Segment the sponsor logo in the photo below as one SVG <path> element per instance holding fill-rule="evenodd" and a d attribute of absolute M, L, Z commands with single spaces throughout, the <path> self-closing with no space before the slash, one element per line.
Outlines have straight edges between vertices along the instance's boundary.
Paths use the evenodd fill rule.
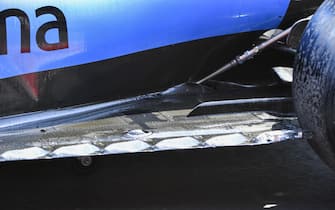
<path fill-rule="evenodd" d="M 36 18 L 47 14 L 52 15 L 57 19 L 54 21 L 46 22 L 39 27 L 35 35 L 37 44 L 40 49 L 46 51 L 50 51 L 68 48 L 69 47 L 68 40 L 68 33 L 66 19 L 62 11 L 55 7 L 49 6 L 45 6 L 47 7 L 42 7 L 35 10 Z M 30 53 L 31 43 L 30 45 L 31 39 L 30 20 L 27 14 L 23 11 L 19 9 L 8 9 L 0 12 L 0 55 L 4 55 L 8 54 L 7 45 L 7 28 L 6 19 L 10 17 L 16 17 L 20 21 L 21 33 L 21 53 Z M 46 39 L 46 32 L 52 29 L 57 29 L 58 31 L 59 41 L 54 43 L 49 43 Z"/>

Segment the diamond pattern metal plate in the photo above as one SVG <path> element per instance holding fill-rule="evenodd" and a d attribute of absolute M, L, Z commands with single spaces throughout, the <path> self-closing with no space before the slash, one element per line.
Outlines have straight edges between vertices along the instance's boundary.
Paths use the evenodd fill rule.
<path fill-rule="evenodd" d="M 266 113 L 240 113 L 206 116 L 186 117 L 189 110 L 164 111 L 162 112 L 128 115 L 81 123 L 55 126 L 40 129 L 21 130 L 23 131 L 14 133 L 6 132 L 0 133 L 0 161 L 10 161 L 89 156 L 162 151 L 207 148 L 233 146 L 242 146 L 266 144 L 287 140 L 302 139 L 302 133 L 295 118 L 287 117 L 278 117 L 270 115 Z"/>

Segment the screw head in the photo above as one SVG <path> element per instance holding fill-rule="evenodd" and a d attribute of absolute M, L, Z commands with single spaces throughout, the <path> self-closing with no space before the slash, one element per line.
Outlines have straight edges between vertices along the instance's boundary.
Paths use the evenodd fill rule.
<path fill-rule="evenodd" d="M 84 157 L 82 157 L 78 158 L 80 162 L 81 165 L 85 167 L 87 167 L 91 166 L 93 161 L 92 158 L 93 157 L 86 156 Z"/>

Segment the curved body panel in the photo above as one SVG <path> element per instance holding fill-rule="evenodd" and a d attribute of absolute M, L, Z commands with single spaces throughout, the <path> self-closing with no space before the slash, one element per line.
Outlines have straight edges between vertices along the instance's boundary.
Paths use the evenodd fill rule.
<path fill-rule="evenodd" d="M 1 0 L 0 8 L 0 116 L 19 113 L 125 98 L 162 90 L 212 72 L 229 60 L 252 45 L 253 41 L 265 30 L 275 28 L 284 22 L 290 23 L 296 19 L 286 14 L 299 14 L 312 6 L 304 7 L 302 5 L 318 5 L 320 0 L 291 1 L 287 0 L 255 0 L 251 1 L 237 0 L 133 0 L 129 1 L 125 0 L 36 0 L 32 1 L 20 0 Z"/>
<path fill-rule="evenodd" d="M 245 32 L 264 30 L 277 27 L 280 23 L 285 14 L 289 4 L 289 0 L 255 0 L 251 1 L 235 0 L 212 0 L 208 1 L 188 0 L 181 1 L 177 0 L 136 0 L 132 1 L 118 0 L 76 0 L 72 1 L 62 0 L 33 1 L 19 0 L 6 0 L 0 2 L 0 21 L 7 23 L 1 26 L 2 32 L 0 40 L 2 49 L 7 46 L 7 50 L 0 55 L 0 79 L 30 73 L 84 64 L 126 55 L 155 48 L 206 38 Z M 3 38 L 7 31 L 7 40 Z M 23 42 L 19 39 L 29 39 Z"/>

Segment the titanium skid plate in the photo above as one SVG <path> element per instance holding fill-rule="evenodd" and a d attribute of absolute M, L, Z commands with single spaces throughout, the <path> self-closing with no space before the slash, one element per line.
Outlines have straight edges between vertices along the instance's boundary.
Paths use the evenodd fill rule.
<path fill-rule="evenodd" d="M 54 126 L 41 129 L 35 129 L 23 130 L 19 132 L 4 132 L 0 133 L 0 161 L 11 161 L 45 159 L 119 154 L 130 153 L 155 152 L 171 150 L 177 150 L 224 147 L 229 146 L 247 146 L 267 144 L 288 140 L 302 139 L 302 133 L 299 128 L 296 118 L 288 117 L 276 117 L 263 112 L 254 113 L 250 112 L 229 114 L 197 116 L 198 117 L 186 117 L 189 110 L 177 110 L 172 111 L 127 115 L 82 123 Z"/>

